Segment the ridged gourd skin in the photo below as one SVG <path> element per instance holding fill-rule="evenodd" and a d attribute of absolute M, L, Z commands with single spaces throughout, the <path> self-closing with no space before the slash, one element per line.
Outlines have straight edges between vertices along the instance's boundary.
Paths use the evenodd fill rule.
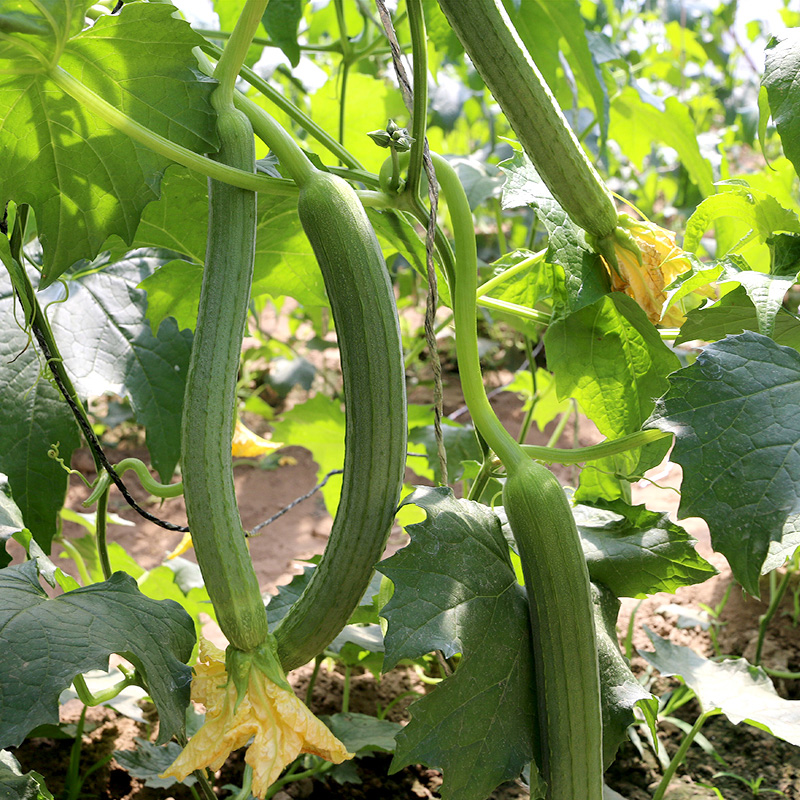
<path fill-rule="evenodd" d="M 398 504 L 405 468 L 407 439 L 406 396 L 402 347 L 395 298 L 380 247 L 362 204 L 348 183 L 328 173 L 315 173 L 301 187 L 298 208 L 301 222 L 320 266 L 331 306 L 341 355 L 346 421 L 344 474 L 341 496 L 328 544 L 306 590 L 275 630 L 280 660 L 286 671 L 301 665 L 320 653 L 343 628 L 363 596 L 378 560 L 382 557 Z"/>
<path fill-rule="evenodd" d="M 516 32 L 500 0 L 439 0 L 439 4 L 480 75 L 499 104 L 529 158 L 552 195 L 577 225 L 599 240 L 611 236 L 617 225 L 617 214 L 614 202 L 571 129 L 545 81 Z"/>
<path fill-rule="evenodd" d="M 186 383 L 182 428 L 182 470 L 187 515 L 197 558 L 222 631 L 235 648 L 247 652 L 262 644 L 268 633 L 266 613 L 239 516 L 233 481 L 231 443 L 233 435 L 236 381 L 253 271 L 256 225 L 256 193 L 210 180 L 208 241 L 198 317 Z M 217 121 L 221 150 L 212 157 L 224 163 L 254 172 L 254 137 L 249 121 L 240 111 L 222 110 Z"/>
<path fill-rule="evenodd" d="M 599 673 L 591 592 L 584 554 L 569 503 L 559 482 L 547 468 L 533 461 L 524 461 L 509 474 L 503 492 L 503 504 L 520 553 L 531 618 L 541 742 L 542 772 L 548 787 L 547 800 L 602 800 L 602 723 Z"/>

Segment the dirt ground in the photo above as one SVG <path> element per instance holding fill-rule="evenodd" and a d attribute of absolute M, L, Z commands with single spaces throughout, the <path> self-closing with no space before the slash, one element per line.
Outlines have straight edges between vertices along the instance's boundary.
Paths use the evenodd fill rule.
<path fill-rule="evenodd" d="M 695 745 L 667 796 L 670 800 L 722 797 L 728 800 L 742 800 L 756 796 L 741 780 L 714 775 L 729 771 L 749 780 L 763 779 L 759 791 L 770 790 L 800 800 L 800 750 L 746 724 L 735 726 L 716 716 L 703 731 L 724 764 Z M 331 522 L 318 495 L 285 514 L 251 542 L 251 551 L 263 591 L 273 592 L 301 570 L 300 561 L 324 550 Z M 707 529 L 700 519 L 682 523 L 697 538 L 699 551 L 720 569 L 720 575 L 700 586 L 681 589 L 676 596 L 660 595 L 647 599 L 636 610 L 633 645 L 648 649 L 643 624 L 676 643 L 687 644 L 706 656 L 711 652 L 710 634 L 697 628 L 677 629 L 674 615 L 660 609 L 671 602 L 699 611 L 702 605 L 716 606 L 731 579 L 724 560 L 711 552 Z M 420 765 L 386 777 L 390 756 L 378 756 L 358 760 L 361 785 L 299 781 L 277 795 L 278 800 L 309 798 L 395 799 L 440 797 L 441 774 Z M 244 526 L 248 529 L 276 512 L 316 483 L 316 467 L 308 452 L 297 446 L 285 449 L 293 462 L 270 471 L 242 465 L 236 469 L 236 487 Z M 175 786 L 167 790 L 146 788 L 113 761 L 93 774 L 83 789 L 85 796 L 106 800 L 155 800 L 192 798 L 186 787 Z M 625 744 L 607 776 L 608 784 L 628 800 L 649 800 L 660 777 L 659 764 L 648 749 L 641 756 L 632 744 Z M 734 589 L 721 617 L 717 635 L 723 653 L 753 655 L 758 619 L 765 606 Z M 81 763 L 82 772 L 115 749 L 132 748 L 134 737 L 144 735 L 138 724 L 102 708 L 89 712 L 91 730 L 85 738 Z M 378 683 L 368 672 L 353 679 L 349 710 L 373 714 L 403 690 L 425 691 L 416 674 L 406 668 L 390 673 Z M 156 567 L 181 537 L 138 518 L 134 528 L 111 526 L 109 533 L 144 568 Z M 795 617 L 784 616 L 793 611 L 791 590 L 784 606 L 772 624 L 764 652 L 766 665 L 781 670 L 800 671 L 800 631 Z M 15 752 L 25 770 L 35 769 L 47 777 L 49 788 L 56 794 L 62 789 L 71 740 L 34 739 Z M 316 713 L 333 713 L 341 708 L 342 673 L 321 669 L 311 703 Z M 677 493 L 642 482 L 634 488 L 634 502 L 674 513 L 679 502 Z M 522 417 L 519 401 L 510 394 L 497 395 L 493 403 L 513 434 Z M 666 463 L 650 475 L 662 487 L 680 485 L 680 468 Z M 160 517 L 179 523 L 185 520 L 181 498 L 167 501 L 157 510 Z M 239 756 L 228 761 L 217 784 L 237 783 L 243 765 Z M 684 735 L 674 725 L 663 725 L 659 735 L 671 755 Z M 780 695 L 791 699 L 800 698 L 800 681 L 775 680 Z M 495 800 L 529 797 L 522 786 L 511 784 L 492 795 Z M 589 422 L 580 423 L 579 444 L 593 444 L 600 438 Z M 112 494 L 110 510 L 130 520 L 135 516 L 118 494 Z M 87 491 L 77 479 L 70 489 L 69 506 L 77 510 Z M 299 694 L 304 695 L 311 668 L 305 667 L 291 675 Z M 72 465 L 93 478 L 91 460 L 86 452 L 78 452 Z M 636 601 L 624 601 L 618 629 L 624 634 Z M 410 697 L 395 705 L 389 718 L 403 722 Z M 461 401 L 456 389 L 446 393 L 447 414 L 457 410 Z M 700 712 L 693 702 L 677 712 L 691 724 Z M 404 545 L 406 536 L 399 528 L 391 535 L 390 552 Z M 528 441 L 543 444 L 548 435 L 533 431 Z M 67 535 L 80 536 L 86 532 L 76 526 L 67 526 Z M 146 492 L 135 490 L 137 501 L 148 502 Z M 637 656 L 632 666 L 643 671 L 645 662 Z M 65 713 L 75 715 L 75 708 L 65 707 Z M 706 785 L 713 784 L 721 791 L 719 795 Z M 209 626 L 208 636 L 219 638 Z"/>

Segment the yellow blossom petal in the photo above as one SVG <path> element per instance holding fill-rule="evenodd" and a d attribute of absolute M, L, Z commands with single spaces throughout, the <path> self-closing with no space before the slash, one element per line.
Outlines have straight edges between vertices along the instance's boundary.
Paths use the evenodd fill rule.
<path fill-rule="evenodd" d="M 162 777 L 172 776 L 181 781 L 194 770 L 207 767 L 217 771 L 232 751 L 244 746 L 253 737 L 244 759 L 253 769 L 252 793 L 261 799 L 287 765 L 302 753 L 311 753 L 337 764 L 353 756 L 331 732 L 292 692 L 276 684 L 256 667 L 250 669 L 247 690 L 236 708 L 237 691 L 233 681 L 228 682 L 223 651 L 201 638 L 199 660 L 192 685 L 192 699 L 206 705 L 206 721 Z"/>
<path fill-rule="evenodd" d="M 612 291 L 623 291 L 640 305 L 654 324 L 661 323 L 671 326 L 679 326 L 684 320 L 683 312 L 675 305 L 664 311 L 666 296 L 664 288 L 691 266 L 686 253 L 676 245 L 674 233 L 649 222 L 631 220 L 624 225 L 641 250 L 641 265 L 636 255 L 620 243 L 615 248 L 618 264 L 618 270 L 610 268 Z"/>
<path fill-rule="evenodd" d="M 166 555 L 167 560 L 173 559 L 184 554 L 186 552 L 193 547 L 193 542 L 191 533 L 186 531 L 178 545 Z"/>
<path fill-rule="evenodd" d="M 234 432 L 232 444 L 232 456 L 238 458 L 255 457 L 271 453 L 283 446 L 282 443 L 273 442 L 263 438 L 247 428 L 239 419 L 237 419 Z"/>

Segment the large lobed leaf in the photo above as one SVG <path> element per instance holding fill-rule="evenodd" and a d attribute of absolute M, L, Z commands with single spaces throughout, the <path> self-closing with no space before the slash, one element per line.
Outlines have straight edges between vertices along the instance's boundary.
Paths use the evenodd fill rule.
<path fill-rule="evenodd" d="M 619 502 L 609 504 L 607 509 L 578 505 L 573 508 L 591 580 L 609 588 L 616 597 L 644 597 L 660 591 L 674 592 L 678 587 L 701 583 L 716 574 L 716 570 L 698 554 L 694 547 L 695 541 L 684 529 L 669 520 L 667 515 L 647 510 L 644 506 L 631 507 Z"/>
<path fill-rule="evenodd" d="M 216 150 L 215 118 L 209 99 L 214 83 L 197 75 L 192 49 L 203 41 L 186 23 L 174 17 L 171 4 L 127 3 L 118 15 L 102 15 L 92 27 L 81 32 L 87 2 L 48 2 L 44 4 L 23 1 L 18 17 L 42 28 L 43 35 L 12 34 L 4 39 L 0 51 L 0 135 L 4 143 L 3 168 L 0 172 L 0 207 L 10 200 L 33 206 L 44 249 L 43 285 L 50 284 L 78 259 L 95 257 L 111 233 L 131 242 L 144 206 L 158 197 L 161 176 L 168 162 L 109 126 L 60 89 L 48 75 L 52 69 L 62 69 L 137 122 L 187 148 L 200 152 Z"/>
<path fill-rule="evenodd" d="M 781 541 L 787 521 L 800 512 L 799 474 L 800 467 L 800 353 L 759 334 L 747 331 L 706 347 L 694 364 L 669 376 L 670 389 L 659 402 L 648 426 L 675 433 L 676 442 L 671 458 L 684 468 L 680 517 L 699 516 L 708 522 L 713 546 L 727 557 L 736 578 L 750 594 L 759 595 L 758 580 L 772 541 Z"/>
<path fill-rule="evenodd" d="M 797 81 L 797 75 L 800 68 L 800 36 L 795 29 L 785 31 L 780 38 L 773 37 L 767 45 L 764 74 L 761 82 L 766 86 L 771 113 L 782 142 L 785 155 L 792 163 L 796 171 L 800 171 L 800 118 L 797 113 L 797 105 L 800 100 L 800 88 Z"/>
<path fill-rule="evenodd" d="M 30 730 L 38 725 L 58 722 L 58 697 L 77 674 L 94 669 L 107 669 L 109 654 L 118 653 L 130 660 L 146 676 L 150 695 L 160 712 L 159 744 L 183 730 L 185 710 L 189 702 L 191 671 L 185 663 L 190 657 L 195 641 L 194 624 L 179 604 L 170 601 L 154 601 L 141 595 L 132 576 L 118 572 L 105 582 L 80 588 L 50 599 L 39 584 L 35 560 L 0 570 L 0 591 L 4 600 L 0 612 L 0 672 L 4 677 L 0 687 L 0 747 L 19 745 Z"/>
<path fill-rule="evenodd" d="M 67 488 L 68 476 L 58 462 L 47 456 L 51 446 L 58 444 L 61 457 L 67 461 L 79 443 L 78 429 L 70 411 L 57 388 L 48 379 L 48 371 L 29 334 L 22 329 L 24 313 L 13 292 L 8 274 L 3 267 L 0 271 L 0 395 L 8 401 L 0 403 L 0 471 L 6 475 L 17 506 L 27 527 L 45 552 L 50 552 L 50 543 L 56 531 L 57 515 L 63 504 Z M 6 237 L 0 234 L 0 262 L 10 263 L 11 256 Z"/>
<path fill-rule="evenodd" d="M 547 365 L 554 372 L 559 398 L 574 396 L 603 434 L 611 438 L 637 431 L 653 409 L 654 399 L 667 390 L 666 376 L 680 365 L 678 359 L 666 346 L 642 309 L 632 299 L 621 293 L 612 293 L 552 324 L 546 333 Z"/>
<path fill-rule="evenodd" d="M 180 456 L 180 434 L 184 389 L 192 341 L 191 331 L 179 331 L 174 319 L 165 321 L 154 336 L 146 316 L 148 300 L 145 292 L 135 287 L 168 259 L 156 254 L 140 252 L 131 254 L 101 271 L 91 272 L 66 282 L 68 294 L 64 301 L 51 306 L 49 314 L 52 329 L 67 369 L 79 394 L 86 397 L 109 393 L 128 397 L 138 422 L 146 427 L 146 440 L 153 464 L 163 481 L 169 481 Z"/>
<path fill-rule="evenodd" d="M 507 177 L 502 196 L 503 209 L 531 206 L 547 231 L 549 239 L 546 262 L 563 267 L 565 277 L 566 307 L 571 311 L 575 311 L 600 299 L 608 290 L 608 277 L 598 255 L 586 244 L 584 232 L 571 221 L 566 213 L 553 198 L 524 152 L 516 151 L 512 158 L 501 163 L 500 167 Z"/>
<path fill-rule="evenodd" d="M 777 694 L 770 679 L 762 669 L 751 665 L 744 659 L 729 659 L 719 662 L 706 659 L 689 648 L 676 645 L 646 629 L 655 651 L 638 651 L 651 664 L 665 676 L 679 675 L 695 693 L 704 712 L 719 709 L 734 725 L 745 721 L 795 745 L 800 745 L 800 701 L 783 699 Z"/>
<path fill-rule="evenodd" d="M 395 593 L 382 612 L 387 620 L 385 670 L 404 658 L 415 658 L 439 648 L 447 657 L 463 653 L 458 669 L 433 692 L 411 706 L 411 720 L 399 735 L 392 770 L 420 761 L 443 770 L 445 776 L 442 797 L 463 800 L 484 800 L 502 781 L 516 778 L 534 755 L 535 702 L 527 604 L 523 589 L 518 585 L 498 519 L 488 507 L 454 498 L 449 488 L 419 488 L 409 500 L 427 511 L 427 520 L 408 527 L 412 543 L 379 565 L 379 570 L 395 582 Z"/>

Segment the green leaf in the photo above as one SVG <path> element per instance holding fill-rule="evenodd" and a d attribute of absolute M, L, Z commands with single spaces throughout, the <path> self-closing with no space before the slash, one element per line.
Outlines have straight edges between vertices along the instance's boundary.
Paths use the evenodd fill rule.
<path fill-rule="evenodd" d="M 167 161 L 113 129 L 51 82 L 42 64 L 36 64 L 36 72 L 25 73 L 16 48 L 11 56 L 7 44 L 0 52 L 0 128 L 4 141 L 4 167 L 0 175 L 0 207 L 12 200 L 33 206 L 44 251 L 43 285 L 49 285 L 77 260 L 95 257 L 109 235 L 116 234 L 127 242 L 132 241 L 142 209 L 158 196 L 161 177 Z M 216 149 L 215 116 L 208 100 L 215 84 L 197 75 L 192 49 L 204 40 L 183 21 L 173 17 L 171 5 L 144 3 L 126 4 L 119 15 L 102 15 L 92 27 L 79 33 L 84 5 L 47 3 L 56 7 L 59 46 L 69 34 L 57 64 L 115 107 L 152 131 L 200 153 Z M 55 43 L 47 37 L 43 46 L 49 60 Z"/>
<path fill-rule="evenodd" d="M 661 143 L 673 148 L 677 153 L 680 162 L 704 197 L 714 194 L 713 175 L 711 165 L 701 154 L 694 124 L 688 106 L 680 102 L 677 97 L 667 97 L 661 108 L 644 101 L 634 87 L 627 87 L 613 99 L 609 131 L 609 136 L 618 142 L 626 156 L 642 170 L 645 159 L 651 152 L 654 143 Z"/>
<path fill-rule="evenodd" d="M 136 288 L 146 291 L 147 297 L 147 310 L 146 315 L 154 334 L 157 335 L 161 323 L 171 317 L 178 329 L 193 331 L 196 325 L 203 274 L 203 265 L 181 260 L 173 260 L 164 264 L 138 284 Z"/>
<path fill-rule="evenodd" d="M 632 673 L 620 650 L 616 627 L 620 604 L 614 593 L 604 586 L 592 583 L 591 587 L 597 637 L 598 658 L 602 689 L 603 735 L 603 758 L 606 769 L 613 762 L 620 744 L 627 739 L 627 729 L 634 721 L 633 707 L 641 701 L 650 700 L 652 696 L 643 687 Z"/>
<path fill-rule="evenodd" d="M 756 309 L 743 286 L 739 286 L 726 294 L 714 305 L 693 310 L 689 312 L 676 340 L 676 345 L 695 340 L 712 341 L 720 340 L 727 335 L 739 334 L 746 330 L 757 331 L 758 321 Z M 784 308 L 779 310 L 774 321 L 774 327 L 771 338 L 779 344 L 800 350 L 800 320 Z"/>
<path fill-rule="evenodd" d="M 766 574 L 784 565 L 787 559 L 791 558 L 800 545 L 800 513 L 789 517 L 784 527 L 780 541 L 771 541 L 769 551 L 762 567 L 762 574 Z"/>
<path fill-rule="evenodd" d="M 575 311 L 596 301 L 608 292 L 609 280 L 598 255 L 591 250 L 586 243 L 584 232 L 575 225 L 552 197 L 525 154 L 517 150 L 513 157 L 498 165 L 508 177 L 503 189 L 502 204 L 504 209 L 531 205 L 547 231 L 549 237 L 546 261 L 564 268 L 568 310 Z"/>
<path fill-rule="evenodd" d="M 638 430 L 653 408 L 653 398 L 660 396 L 667 388 L 666 376 L 680 365 L 678 359 L 666 346 L 644 312 L 632 299 L 621 293 L 613 293 L 552 324 L 545 335 L 548 369 L 554 372 L 559 398 L 574 396 L 603 434 L 613 438 Z"/>
<path fill-rule="evenodd" d="M 76 0 L 70 3 L 59 0 L 17 0 L 17 2 L 4 4 L 2 17 L 4 24 L 3 31 L 13 35 L 4 35 L 0 44 L 0 62 L 10 62 L 21 72 L 28 70 L 41 71 L 55 55 L 61 43 L 69 37 L 79 33 L 84 24 L 85 13 L 91 4 L 91 0 Z"/>
<path fill-rule="evenodd" d="M 780 38 L 774 37 L 767 43 L 764 74 L 761 82 L 766 88 L 772 117 L 782 141 L 784 153 L 794 166 L 796 171 L 800 171 L 800 119 L 797 114 L 797 106 L 800 99 L 800 90 L 797 84 L 796 78 L 800 64 L 800 36 L 796 30 L 787 30 Z"/>
<path fill-rule="evenodd" d="M 122 654 L 146 675 L 150 694 L 159 711 L 159 743 L 167 741 L 183 729 L 185 709 L 189 702 L 190 669 L 186 665 L 195 641 L 193 624 L 181 607 L 169 601 L 157 602 L 142 596 L 130 575 L 118 571 L 108 581 L 77 589 L 50 600 L 39 585 L 35 562 L 30 561 L 20 566 L 12 566 L 0 571 L 0 591 L 3 597 L 0 624 L 3 646 L 0 650 L 0 672 L 6 676 L 0 688 L 0 746 L 18 746 L 34 726 L 58 721 L 58 697 L 76 675 L 94 669 L 108 669 L 108 658 L 111 653 Z"/>
<path fill-rule="evenodd" d="M 213 619 L 217 618 L 207 591 L 204 586 L 191 588 L 187 591 L 183 591 L 179 584 L 176 572 L 166 565 L 161 565 L 148 572 L 145 577 L 140 577 L 137 581 L 140 591 L 146 596 L 155 600 L 171 600 L 180 605 L 188 614 L 194 622 L 197 635 L 200 635 L 204 623 L 200 618 L 201 613 L 207 615 Z"/>
<path fill-rule="evenodd" d="M 745 332 L 708 346 L 692 365 L 669 376 L 670 389 L 658 403 L 648 426 L 675 433 L 676 441 L 671 458 L 683 467 L 682 496 L 679 511 L 680 517 L 701 516 L 710 526 L 712 546 L 727 557 L 735 577 L 752 595 L 759 596 L 758 579 L 771 542 L 780 540 L 788 518 L 798 512 L 798 483 L 796 477 L 800 472 L 800 402 L 800 353 L 754 332 Z"/>
<path fill-rule="evenodd" d="M 532 420 L 543 433 L 547 424 L 554 420 L 559 415 L 567 412 L 570 407 L 569 399 L 559 400 L 556 391 L 555 381 L 551 373 L 541 368 L 536 368 L 536 391 L 533 390 L 533 377 L 530 370 L 523 370 L 516 373 L 513 380 L 503 388 L 503 391 L 514 392 L 524 399 L 523 411 L 527 413 L 532 403 L 534 403 Z"/>
<path fill-rule="evenodd" d="M 311 399 L 302 404 L 295 406 L 279 421 L 272 424 L 274 440 L 290 444 L 297 444 L 309 450 L 319 467 L 317 477 L 319 482 L 328 473 L 333 470 L 341 469 L 344 462 L 344 446 L 345 424 L 344 413 L 339 402 L 326 397 L 322 394 L 317 394 Z M 330 515 L 334 515 L 339 502 L 342 484 L 342 477 L 334 474 L 321 491 Z"/>
<path fill-rule="evenodd" d="M 644 506 L 631 507 L 618 502 L 609 504 L 607 509 L 575 504 L 573 508 L 591 580 L 606 586 L 617 597 L 644 597 L 657 592 L 674 592 L 679 587 L 702 583 L 718 572 L 697 553 L 694 546 L 696 542 L 684 529 L 669 520 L 668 515 L 647 510 Z"/>
<path fill-rule="evenodd" d="M 300 50 L 297 40 L 299 22 L 303 15 L 303 0 L 270 0 L 262 18 L 262 22 L 266 31 L 274 42 L 285 54 L 293 67 L 298 66 L 300 58 Z"/>
<path fill-rule="evenodd" d="M 587 40 L 585 26 L 579 2 L 575 1 L 554 3 L 550 0 L 535 0 L 541 9 L 548 15 L 568 45 L 566 57 L 575 75 L 584 85 L 592 99 L 599 128 L 601 141 L 605 140 L 608 132 L 609 116 L 609 103 L 608 92 L 604 83 L 600 79 L 599 70 L 595 62 Z M 522 8 L 530 4 L 530 0 L 523 0 Z M 536 52 L 530 54 L 536 59 Z"/>
<path fill-rule="evenodd" d="M 424 14 L 428 39 L 434 46 L 436 53 L 443 55 L 450 61 L 454 62 L 463 57 L 464 50 L 458 38 L 453 31 L 436 0 L 423 0 Z"/>
<path fill-rule="evenodd" d="M 0 540 L 3 544 L 0 554 L 0 568 L 6 567 L 11 561 L 11 557 L 5 549 L 5 545 L 12 536 L 24 529 L 25 525 L 20 511 L 14 500 L 7 476 L 0 472 Z"/>
<path fill-rule="evenodd" d="M 66 282 L 68 297 L 50 308 L 51 325 L 64 361 L 78 393 L 85 398 L 110 393 L 128 397 L 138 422 L 146 427 L 146 439 L 154 467 L 164 482 L 168 482 L 180 457 L 180 433 L 185 380 L 191 351 L 192 336 L 189 331 L 179 331 L 174 321 L 168 320 L 161 325 L 157 336 L 153 336 L 146 317 L 147 299 L 145 292 L 135 287 L 165 259 L 153 256 L 133 253 L 129 257 L 98 272 L 92 272 Z M 85 330 L 91 330 L 91 337 L 84 334 Z"/>
<path fill-rule="evenodd" d="M 562 307 L 568 303 L 564 283 L 564 272 L 561 267 L 535 258 L 536 254 L 528 250 L 520 249 L 507 254 L 491 264 L 493 271 L 491 280 L 498 280 L 503 272 L 509 271 L 509 276 L 492 287 L 485 295 L 490 297 L 529 308 L 533 308 L 542 301 L 551 301 L 553 306 Z M 525 263 L 531 264 L 525 267 Z"/>
<path fill-rule="evenodd" d="M 759 332 L 766 336 L 773 336 L 777 316 L 783 307 L 783 300 L 787 292 L 797 282 L 797 271 L 789 276 L 763 273 L 749 269 L 747 262 L 739 256 L 731 255 L 726 259 L 727 263 L 718 281 L 723 282 L 735 281 L 744 287 L 755 308 Z"/>
<path fill-rule="evenodd" d="M 746 186 L 735 184 L 726 184 L 722 192 L 706 198 L 693 213 L 687 222 L 684 238 L 684 249 L 693 252 L 699 248 L 703 235 L 721 218 L 733 218 L 744 224 L 749 232 L 742 239 L 756 238 L 762 243 L 775 233 L 781 231 L 800 232 L 800 222 L 795 212 L 781 206 L 775 198 L 764 192 Z"/>
<path fill-rule="evenodd" d="M 8 800 L 53 800 L 53 796 L 45 786 L 45 779 L 37 772 L 33 771 L 23 774 L 19 763 L 11 752 L 4 750 L 0 750 L 0 796 Z"/>
<path fill-rule="evenodd" d="M 0 278 L 0 396 L 14 400 L 0 403 L 0 471 L 6 475 L 24 523 L 46 554 L 50 552 L 52 537 L 56 534 L 58 512 L 64 504 L 69 476 L 56 460 L 47 457 L 52 444 L 59 444 L 60 457 L 69 462 L 72 452 L 80 443 L 78 429 L 71 413 L 57 388 L 50 381 L 49 372 L 29 334 L 20 329 L 19 324 L 23 319 L 22 311 L 15 299 L 8 274 L 3 269 Z M 1 245 L 8 240 L 0 234 L 0 258 L 6 259 Z"/>
<path fill-rule="evenodd" d="M 379 565 L 379 570 L 395 583 L 395 593 L 382 611 L 387 620 L 385 670 L 404 658 L 416 658 L 437 648 L 447 656 L 463 653 L 458 669 L 429 695 L 411 705 L 411 720 L 398 737 L 393 772 L 418 761 L 444 770 L 443 799 L 484 800 L 502 781 L 516 778 L 533 756 L 535 729 L 535 707 L 533 669 L 529 638 L 527 602 L 522 588 L 518 585 L 498 519 L 488 507 L 455 498 L 447 488 L 418 488 L 409 500 L 427 511 L 426 521 L 408 527 L 412 543 Z"/>
<path fill-rule="evenodd" d="M 679 675 L 696 695 L 703 712 L 719 709 L 735 726 L 744 721 L 795 745 L 800 745 L 800 701 L 783 699 L 777 694 L 769 677 L 761 668 L 752 666 L 744 659 L 729 659 L 719 662 L 707 660 L 689 648 L 675 645 L 644 627 L 656 651 L 638 651 L 642 656 L 665 676 Z"/>
<path fill-rule="evenodd" d="M 136 747 L 132 750 L 114 750 L 114 758 L 132 777 L 143 781 L 145 786 L 155 788 L 168 788 L 178 783 L 188 786 L 194 785 L 198 779 L 190 773 L 183 781 L 179 782 L 173 777 L 161 778 L 161 774 L 165 772 L 180 754 L 183 748 L 176 742 L 168 742 L 164 745 L 158 746 L 147 740 L 136 737 L 135 741 Z"/>
<path fill-rule="evenodd" d="M 594 504 L 622 500 L 629 504 L 631 498 L 630 483 L 640 480 L 646 471 L 660 464 L 669 451 L 672 443 L 669 437 L 639 448 L 587 463 L 581 471 L 579 484 L 574 500 Z"/>
<path fill-rule="evenodd" d="M 187 264 L 177 261 L 159 271 L 168 270 L 164 275 L 155 274 L 141 286 L 148 291 L 154 288 L 159 295 L 155 328 L 161 323 L 161 315 L 174 310 L 179 314 L 182 327 L 194 328 L 200 291 L 199 266 L 205 262 L 208 206 L 207 180 L 186 169 L 172 167 L 165 178 L 161 199 L 145 209 L 133 246 L 165 248 L 184 255 L 193 263 Z M 253 286 L 250 293 L 254 297 L 265 294 L 276 296 L 289 295 L 306 306 L 327 306 L 328 302 L 321 273 L 299 220 L 296 198 L 262 195 L 259 199 Z"/>
<path fill-rule="evenodd" d="M 328 716 L 319 717 L 343 744 L 348 751 L 361 755 L 376 752 L 392 753 L 395 749 L 395 737 L 403 728 L 401 724 L 359 713 L 339 713 Z"/>
<path fill-rule="evenodd" d="M 450 420 L 442 419 L 442 436 L 447 456 L 447 481 L 443 480 L 439 462 L 434 425 L 411 428 L 409 435 L 409 443 L 423 445 L 426 451 L 428 463 L 432 471 L 436 482 L 450 483 L 460 480 L 463 474 L 463 462 L 467 460 L 482 461 L 482 454 L 474 428 Z"/>

